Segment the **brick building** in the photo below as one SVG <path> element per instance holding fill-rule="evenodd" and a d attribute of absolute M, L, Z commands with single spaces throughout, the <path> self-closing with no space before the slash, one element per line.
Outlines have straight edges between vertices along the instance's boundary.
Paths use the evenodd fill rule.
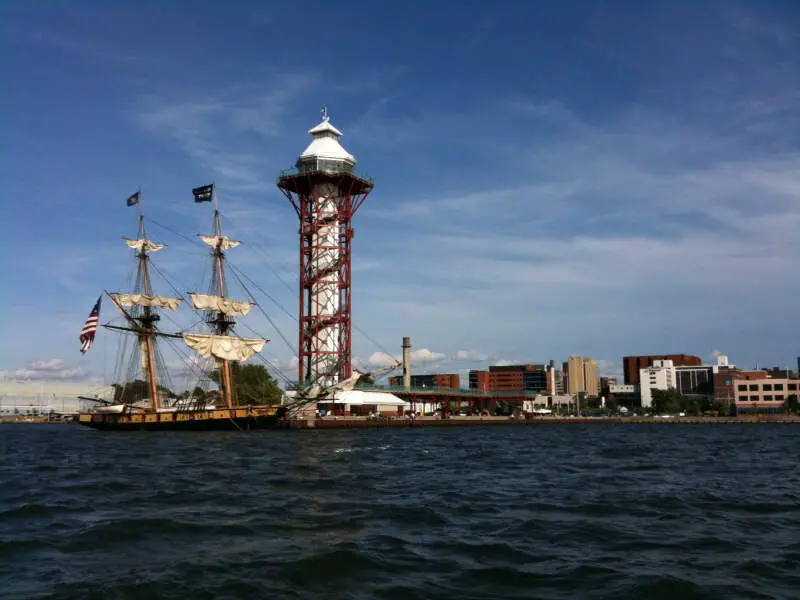
<path fill-rule="evenodd" d="M 421 374 L 419 375 L 411 375 L 411 387 L 418 388 L 429 387 L 451 389 L 460 389 L 460 379 L 458 374 Z M 394 376 L 389 378 L 390 385 L 399 387 L 403 386 L 403 376 Z"/>
<path fill-rule="evenodd" d="M 702 361 L 700 357 L 684 354 L 675 354 L 671 355 L 661 355 L 629 356 L 623 357 L 624 384 L 633 385 L 640 383 L 639 376 L 639 371 L 653 366 L 654 361 L 661 360 L 667 360 L 672 361 L 673 366 L 698 366 L 702 365 Z"/>

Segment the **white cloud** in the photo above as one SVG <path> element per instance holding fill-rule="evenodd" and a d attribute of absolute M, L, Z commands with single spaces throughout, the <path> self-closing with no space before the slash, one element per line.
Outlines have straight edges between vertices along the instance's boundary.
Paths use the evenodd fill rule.
<path fill-rule="evenodd" d="M 474 350 L 458 350 L 455 355 L 455 360 L 473 361 L 478 362 L 485 361 L 489 360 L 489 355 L 484 353 L 478 352 Z"/>
<path fill-rule="evenodd" d="M 0 378 L 9 379 L 55 380 L 81 380 L 88 379 L 89 375 L 82 367 L 69 364 L 61 359 L 46 359 L 33 361 L 18 369 L 0 371 Z"/>

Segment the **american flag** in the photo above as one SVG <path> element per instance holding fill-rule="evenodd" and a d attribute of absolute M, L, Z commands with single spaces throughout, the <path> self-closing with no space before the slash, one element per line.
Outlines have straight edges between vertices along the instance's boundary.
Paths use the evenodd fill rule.
<path fill-rule="evenodd" d="M 84 353 L 90 348 L 93 343 L 98 324 L 102 295 L 101 295 L 91 311 L 83 327 L 80 335 L 81 347 L 80 349 L 81 353 Z"/>

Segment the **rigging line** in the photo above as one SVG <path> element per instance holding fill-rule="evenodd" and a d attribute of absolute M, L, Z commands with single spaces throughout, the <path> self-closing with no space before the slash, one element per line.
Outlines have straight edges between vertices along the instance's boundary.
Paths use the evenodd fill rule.
<path fill-rule="evenodd" d="M 280 377 L 287 384 L 291 383 L 291 380 L 276 366 L 265 357 L 261 353 L 254 355 L 271 367 Z M 241 324 L 244 328 L 248 330 L 257 336 L 260 335 L 253 328 L 246 324 Z"/>
<path fill-rule="evenodd" d="M 248 276 L 239 269 L 228 259 L 228 266 L 233 270 L 236 275 L 244 278 L 253 286 L 269 299 L 288 316 L 297 323 L 297 318 L 286 309 Z M 240 278 L 239 282 L 244 286 Z"/>
<path fill-rule="evenodd" d="M 203 242 L 197 239 L 193 239 L 175 230 L 156 221 L 149 217 L 147 217 L 146 220 L 174 234 L 183 239 L 188 241 L 193 244 L 203 246 Z"/>
<path fill-rule="evenodd" d="M 154 269 L 167 283 L 171 287 L 173 292 L 175 292 L 177 296 L 183 298 L 183 295 L 177 287 L 173 282 L 166 274 L 162 269 L 157 266 L 151 261 L 149 266 Z"/>
<path fill-rule="evenodd" d="M 294 354 L 299 356 L 298 351 L 293 346 L 264 309 L 256 302 L 253 303 L 265 317 L 287 346 Z M 242 287 L 254 302 L 255 299 L 250 291 L 247 287 L 241 280 L 236 270 L 234 268 L 234 275 L 237 279 Z"/>
<path fill-rule="evenodd" d="M 190 371 L 200 379 L 207 376 L 206 370 L 192 361 L 190 353 L 182 351 L 175 340 L 167 339 L 167 342 L 179 357 L 183 359 L 183 364 L 187 371 Z"/>
<path fill-rule="evenodd" d="M 273 261 L 268 254 L 262 251 L 257 246 L 247 243 L 245 246 L 254 250 L 265 258 L 268 267 L 277 278 L 290 292 L 294 292 L 294 288 L 287 283 L 281 276 L 275 268 L 270 265 Z"/>
<path fill-rule="evenodd" d="M 286 273 L 292 277 L 296 276 L 295 272 L 289 269 L 287 264 L 283 261 L 273 260 L 269 252 L 265 249 L 263 251 L 257 246 L 248 243 L 247 246 L 262 254 L 270 263 L 274 262 L 283 268 Z M 220 211 L 221 216 L 222 215 L 234 226 L 249 232 L 253 234 L 263 242 L 265 247 L 265 248 L 271 246 L 266 239 L 256 230 L 247 226 L 243 226 L 236 221 L 231 219 L 227 214 Z M 290 291 L 294 291 L 280 276 L 274 268 L 268 263 L 269 267 L 278 278 Z"/>
<path fill-rule="evenodd" d="M 355 329 L 365 337 L 389 357 L 396 361 L 400 360 L 370 336 L 362 329 L 353 323 L 351 318 L 351 326 Z"/>

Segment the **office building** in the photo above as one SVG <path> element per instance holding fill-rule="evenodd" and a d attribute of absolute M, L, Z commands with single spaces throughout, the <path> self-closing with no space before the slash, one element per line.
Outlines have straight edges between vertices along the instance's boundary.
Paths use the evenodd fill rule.
<path fill-rule="evenodd" d="M 630 385 L 639 383 L 639 379 L 640 371 L 653 365 L 656 360 L 668 360 L 672 362 L 673 366 L 698 366 L 702 365 L 702 360 L 696 356 L 684 354 L 673 354 L 671 355 L 661 355 L 629 356 L 623 357 L 624 383 Z"/>

